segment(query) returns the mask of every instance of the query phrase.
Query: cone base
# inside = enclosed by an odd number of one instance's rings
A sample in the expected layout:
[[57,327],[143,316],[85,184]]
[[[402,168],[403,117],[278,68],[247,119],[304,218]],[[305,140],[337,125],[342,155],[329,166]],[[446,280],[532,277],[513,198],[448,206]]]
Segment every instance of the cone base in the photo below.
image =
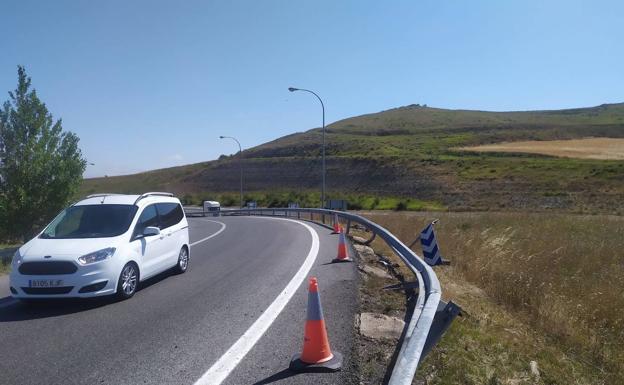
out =
[[343,358],[342,354],[336,351],[333,351],[333,358],[328,361],[320,363],[314,364],[309,364],[304,362],[300,360],[300,354],[294,355],[290,363],[289,369],[296,372],[333,372],[340,371],[342,366]]
[[349,262],[353,262],[353,259],[349,258],[340,259],[338,258],[334,258],[332,261],[332,263],[340,263]]

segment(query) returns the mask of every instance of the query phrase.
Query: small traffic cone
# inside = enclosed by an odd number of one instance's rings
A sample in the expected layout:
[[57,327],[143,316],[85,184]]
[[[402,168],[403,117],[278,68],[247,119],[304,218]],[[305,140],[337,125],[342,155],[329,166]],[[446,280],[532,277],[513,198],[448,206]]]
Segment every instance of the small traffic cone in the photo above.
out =
[[353,259],[349,258],[347,247],[345,234],[342,230],[340,233],[337,256],[336,258],[332,260],[333,263],[338,262],[352,262],[352,260]]
[[332,353],[327,335],[318,288],[318,283],[316,277],[310,277],[309,282],[307,317],[305,328],[303,349],[301,355],[295,355],[291,360],[289,368],[294,371],[337,371],[341,369],[342,363],[342,355],[337,352]]
[[333,234],[339,234],[341,231],[341,226],[338,219],[337,214],[334,214],[333,229]]

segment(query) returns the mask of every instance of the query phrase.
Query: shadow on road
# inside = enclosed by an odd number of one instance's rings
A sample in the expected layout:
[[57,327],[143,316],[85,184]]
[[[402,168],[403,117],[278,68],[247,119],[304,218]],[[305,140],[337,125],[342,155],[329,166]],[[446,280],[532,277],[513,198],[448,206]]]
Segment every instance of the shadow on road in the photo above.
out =
[[320,367],[318,368],[306,368],[306,370],[302,372],[297,372],[293,371],[288,368],[283,370],[268,377],[259,381],[254,383],[253,385],[261,385],[273,383],[282,380],[302,374],[309,373],[326,373],[329,371],[325,368]]
[[254,385],[258,385],[269,384],[281,380],[292,377],[298,374],[299,374],[289,369],[285,369],[283,370],[255,383],[254,384]]
[[[120,302],[115,296],[104,296],[102,297],[89,298],[41,299],[32,299],[25,302],[19,301],[13,304],[0,309],[0,323],[32,320],[67,315],[96,309],[105,306]],[[147,289],[151,286],[174,274],[168,270],[149,279],[140,284],[138,291],[142,291]],[[12,301],[10,296],[5,298],[0,298],[0,303]]]
[[30,300],[26,302],[19,301],[11,305],[4,308],[0,311],[0,323],[7,322],[23,321],[37,319],[60,316],[95,309],[110,303],[115,302],[115,300],[109,297],[86,299],[60,299],[38,300]]

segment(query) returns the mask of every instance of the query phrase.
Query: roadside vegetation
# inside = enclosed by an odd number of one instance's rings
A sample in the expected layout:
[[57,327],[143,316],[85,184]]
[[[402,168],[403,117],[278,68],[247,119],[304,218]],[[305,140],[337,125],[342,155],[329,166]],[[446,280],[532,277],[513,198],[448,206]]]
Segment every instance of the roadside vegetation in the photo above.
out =
[[7,274],[10,272],[12,258],[19,245],[7,244],[0,244],[0,275]]
[[63,130],[61,119],[55,121],[43,102],[39,99],[35,90],[31,88],[31,79],[27,75],[24,67],[18,66],[18,87],[9,94],[9,98],[0,109],[0,241],[17,242],[30,237],[63,208],[76,193],[80,185],[86,164],[78,147],[79,138],[74,134]]
[[[436,231],[443,255],[452,261],[452,266],[435,267],[442,284],[444,297],[458,303],[465,311],[465,316],[457,319],[439,344],[424,362],[416,380],[432,384],[607,384],[624,383],[624,295],[624,238],[624,219],[616,216],[594,216],[500,213],[399,213],[369,212],[364,215],[386,227],[407,243],[413,241],[431,219],[440,218]],[[391,251],[377,240],[373,245],[377,251],[391,256]]]
[[[418,211],[427,210],[434,211],[447,209],[443,205],[437,202],[397,197],[377,197],[369,195],[359,194],[334,194],[328,196],[328,199],[343,199],[348,201],[348,210],[385,210],[408,211]],[[320,203],[320,194],[317,192],[291,192],[286,192],[250,193],[244,194],[244,202],[248,202],[255,201],[259,207],[288,207],[289,203],[297,203],[302,207],[318,207]],[[238,206],[240,199],[239,193],[234,192],[230,193],[211,194],[209,193],[187,194],[181,197],[181,201],[186,205],[199,205],[205,200],[215,200],[220,202],[222,206],[227,207]]]

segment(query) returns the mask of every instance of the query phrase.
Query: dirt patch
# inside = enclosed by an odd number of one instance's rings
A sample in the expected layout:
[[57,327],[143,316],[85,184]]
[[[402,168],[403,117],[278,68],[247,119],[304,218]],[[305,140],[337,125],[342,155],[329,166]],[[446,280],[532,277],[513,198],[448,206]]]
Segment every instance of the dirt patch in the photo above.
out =
[[[365,385],[370,385],[383,383],[400,335],[404,326],[405,309],[407,305],[407,299],[403,291],[389,290],[383,290],[385,286],[401,281],[396,275],[396,262],[376,253],[371,247],[355,243],[353,245],[355,252],[355,257],[361,276],[359,294],[360,309],[362,313],[357,317],[356,326],[359,333],[357,354],[360,371],[360,384]],[[366,238],[367,234],[360,233],[361,239]],[[351,240],[358,236],[351,236]]]
[[470,147],[462,147],[460,150],[480,152],[499,152],[526,153],[546,155],[561,157],[587,159],[618,160],[624,160],[624,139],[620,138],[587,138],[583,139],[562,140],[542,141],[529,141],[507,142]]

